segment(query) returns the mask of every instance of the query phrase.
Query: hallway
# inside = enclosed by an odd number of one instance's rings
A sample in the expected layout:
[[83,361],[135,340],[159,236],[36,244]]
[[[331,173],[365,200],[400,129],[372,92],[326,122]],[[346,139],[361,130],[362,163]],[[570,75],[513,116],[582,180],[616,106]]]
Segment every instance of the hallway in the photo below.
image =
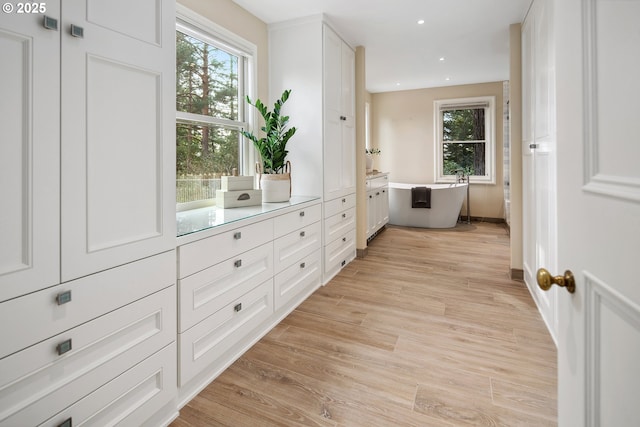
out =
[[556,349],[524,283],[509,280],[509,240],[504,224],[474,223],[449,230],[435,230],[389,227],[370,243],[368,257],[354,261],[326,286],[321,288],[181,410],[181,416],[171,426],[400,426],[498,425],[507,426],[556,425]]

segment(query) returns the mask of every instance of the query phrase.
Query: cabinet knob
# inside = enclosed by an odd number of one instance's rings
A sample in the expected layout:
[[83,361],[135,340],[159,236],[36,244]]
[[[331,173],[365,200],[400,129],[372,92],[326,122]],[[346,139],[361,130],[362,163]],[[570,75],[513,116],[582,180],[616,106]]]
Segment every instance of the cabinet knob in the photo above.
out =
[[346,218],[346,213],[343,213],[342,216],[342,218]]
[[369,195],[370,200],[373,196],[374,195]]
[[44,28],[51,30],[57,31],[58,29],[58,20],[54,18],[48,16],[44,16],[43,24]]
[[237,269],[238,268],[242,266],[242,261],[241,259],[234,261],[234,265]]
[[303,261],[300,265],[300,268],[303,269],[306,267],[306,263],[304,262]]
[[305,212],[303,211],[302,210],[299,214],[300,217],[304,217],[305,216]]
[[342,121],[346,121],[347,117],[346,119],[346,116],[340,116],[340,120]]
[[239,303],[234,306],[234,311],[236,312],[240,312],[242,309],[242,305],[243,304]]
[[305,231],[301,231],[300,233],[300,237],[305,237],[306,234]]
[[380,192],[376,192],[376,195],[380,195]]
[[71,294],[71,290],[59,293],[56,297],[56,301],[58,305],[62,305],[71,302],[72,298]]
[[346,260],[343,260],[341,263],[341,265],[342,267],[346,265]]
[[71,350],[72,350],[72,341],[73,340],[69,339],[67,340],[62,342],[57,345],[56,348],[58,355],[62,355]]
[[346,236],[345,238],[344,236],[342,239],[343,242],[346,242],[347,240]]
[[84,38],[84,31],[83,27],[77,26],[73,24],[71,24],[70,31],[71,36],[79,38]]
[[242,235],[241,232],[235,232],[233,236],[234,239],[237,240],[241,239]]
[[342,200],[342,203],[346,203],[346,199],[344,197]]

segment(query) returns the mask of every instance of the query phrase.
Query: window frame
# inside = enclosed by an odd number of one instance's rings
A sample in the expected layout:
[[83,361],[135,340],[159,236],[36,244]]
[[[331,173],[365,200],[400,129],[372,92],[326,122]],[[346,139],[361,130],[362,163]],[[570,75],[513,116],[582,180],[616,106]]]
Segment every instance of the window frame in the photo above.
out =
[[454,183],[456,178],[455,175],[444,175],[444,144],[458,141],[444,141],[443,137],[444,125],[444,118],[443,111],[457,109],[467,109],[484,107],[485,111],[485,175],[471,175],[469,183],[496,184],[496,114],[495,107],[496,103],[495,96],[481,96],[475,97],[435,100],[434,103],[434,167],[434,183]]
[[[209,44],[239,57],[238,72],[238,88],[239,92],[237,121],[209,116],[205,116],[176,110],[176,123],[186,123],[204,126],[220,126],[236,130],[253,129],[257,119],[255,113],[247,107],[245,100],[247,96],[255,100],[257,92],[257,65],[258,51],[256,45],[180,4],[176,4],[176,21],[175,30],[199,39]],[[240,137],[239,146],[239,175],[254,175],[254,165],[257,158],[256,152],[251,142],[245,138]],[[177,210],[180,211],[215,204],[215,199],[207,199],[177,204]]]

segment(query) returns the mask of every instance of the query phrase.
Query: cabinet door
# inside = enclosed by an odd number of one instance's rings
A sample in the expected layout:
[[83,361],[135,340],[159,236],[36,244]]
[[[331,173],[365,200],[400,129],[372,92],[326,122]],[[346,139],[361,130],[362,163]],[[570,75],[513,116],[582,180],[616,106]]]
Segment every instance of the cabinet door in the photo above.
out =
[[330,200],[342,195],[343,167],[342,158],[343,154],[342,139],[342,127],[343,123],[341,109],[342,105],[341,86],[342,70],[341,66],[342,48],[342,41],[332,30],[325,26],[323,46],[324,54],[323,58],[324,62],[324,132],[323,144],[324,150],[324,200]]
[[355,124],[355,53],[344,41],[341,45],[341,116],[342,120],[341,127],[342,161],[341,186],[344,194],[355,192],[356,186],[355,161],[356,157],[355,152],[356,139]]
[[[56,284],[59,280],[59,142],[59,66],[60,34],[56,29],[49,30],[43,27],[43,14],[18,14],[0,13],[0,50],[2,57],[0,65],[0,115],[2,122],[0,129],[0,237],[0,302]],[[60,1],[47,1],[46,16],[59,20]]]
[[[62,281],[68,280],[175,248],[175,43],[175,2],[168,0],[127,1],[71,0],[65,3],[62,29],[61,126],[62,171],[61,175]],[[75,28],[75,35],[69,34]]]

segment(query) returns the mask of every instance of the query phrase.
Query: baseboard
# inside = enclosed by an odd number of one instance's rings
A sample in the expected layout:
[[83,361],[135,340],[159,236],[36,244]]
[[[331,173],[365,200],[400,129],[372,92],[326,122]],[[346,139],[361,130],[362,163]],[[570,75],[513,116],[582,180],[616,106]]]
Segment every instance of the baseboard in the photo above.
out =
[[524,273],[522,269],[513,269],[513,267],[510,271],[510,276],[511,280],[524,281]]
[[[506,223],[504,219],[504,218],[479,217],[472,216],[471,217],[471,221],[474,222],[483,222],[500,224],[501,223]],[[463,215],[459,217],[463,222],[468,220],[466,215]]]

